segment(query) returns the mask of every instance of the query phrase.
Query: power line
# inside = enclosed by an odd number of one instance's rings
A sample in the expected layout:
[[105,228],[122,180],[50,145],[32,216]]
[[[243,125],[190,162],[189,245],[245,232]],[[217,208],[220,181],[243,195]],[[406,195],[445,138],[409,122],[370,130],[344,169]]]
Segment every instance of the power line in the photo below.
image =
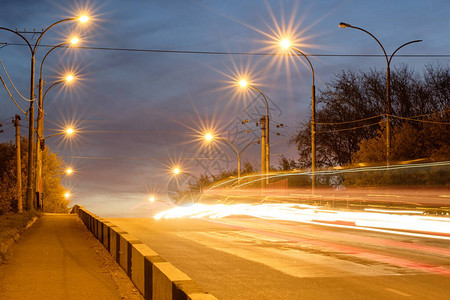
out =
[[[152,160],[161,161],[164,160],[160,158],[146,157],[134,157],[130,156],[126,157],[120,157],[100,156],[59,156],[63,158],[82,159],[89,159],[110,160]],[[213,160],[216,158],[206,157],[183,157],[183,160]]]
[[353,127],[349,128],[333,130],[323,131],[317,131],[317,133],[325,133],[338,132],[351,130],[358,129],[375,125],[377,125],[380,123],[378,122],[374,123],[373,123],[365,125]]
[[316,125],[337,125],[353,123],[358,122],[364,121],[380,117],[384,116],[382,115],[383,114],[379,115],[362,119],[349,121],[342,122],[330,123],[320,123],[316,122]]
[[[298,56],[294,53],[274,53],[252,52],[234,52],[212,51],[202,51],[180,50],[151,49],[128,48],[108,47],[104,47],[70,46],[72,48],[91,50],[122,51],[129,52],[160,53],[183,54],[193,54],[216,55],[235,55],[258,56]],[[376,54],[305,54],[306,56],[313,57],[384,57],[384,55]],[[446,58],[450,57],[450,54],[399,54],[395,57],[416,58]],[[8,45],[22,46],[26,46],[26,44],[18,43],[8,43]],[[40,47],[55,47],[52,45],[40,45]],[[70,47],[68,46],[61,46],[66,48]]]
[[425,120],[414,119],[410,118],[402,117],[392,115],[388,115],[394,118],[406,120],[411,121],[418,122],[429,123],[445,125],[450,125],[450,122],[431,121]]
[[162,134],[171,133],[186,134],[190,134],[193,132],[181,131],[163,131],[145,130],[80,130],[80,132],[87,133],[135,133],[139,134],[146,133],[151,133]]

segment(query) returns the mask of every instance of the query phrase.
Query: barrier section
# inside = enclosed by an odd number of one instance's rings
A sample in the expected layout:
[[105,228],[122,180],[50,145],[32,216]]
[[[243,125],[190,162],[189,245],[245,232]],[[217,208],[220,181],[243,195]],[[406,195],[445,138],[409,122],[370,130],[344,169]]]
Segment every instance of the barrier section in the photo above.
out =
[[174,281],[182,281],[191,280],[188,276],[176,268],[171,264],[167,262],[154,263],[152,268],[153,272],[153,299],[174,299],[172,291],[173,287],[172,285]]
[[122,234],[126,234],[127,232],[114,225],[110,227],[111,238],[110,243],[110,254],[112,255],[116,262],[120,263],[120,249],[121,251],[120,244],[120,235]]
[[105,247],[118,264],[122,267],[140,292],[146,300],[217,300],[217,298],[203,290],[200,286],[184,273],[162,258],[154,251],[135,237],[113,224],[89,212],[80,206],[75,205],[70,213],[76,213],[88,229]]
[[152,262],[160,262],[164,261],[157,253],[144,244],[134,244],[131,248],[131,278],[134,283],[145,299],[152,299],[148,297],[152,294],[152,285],[149,285],[150,280],[146,280],[146,278],[152,278]]
[[131,276],[131,265],[132,245],[135,244],[143,244],[137,238],[128,233],[124,233],[119,236],[120,241],[119,260],[119,265],[122,267],[129,277]]
[[112,224],[111,223],[107,221],[103,221],[103,225],[102,227],[103,231],[102,236],[103,234],[103,243],[104,247],[108,250],[109,253],[110,247],[110,226],[112,226]]
[[97,226],[96,230],[97,234],[97,238],[103,245],[103,220],[100,218],[98,218],[97,221]]

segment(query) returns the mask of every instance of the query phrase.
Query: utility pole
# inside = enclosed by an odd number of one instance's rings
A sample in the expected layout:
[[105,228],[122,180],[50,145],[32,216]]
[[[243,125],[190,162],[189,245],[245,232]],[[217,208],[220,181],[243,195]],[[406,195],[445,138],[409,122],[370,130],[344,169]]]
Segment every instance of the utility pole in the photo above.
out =
[[31,63],[30,98],[29,120],[28,157],[28,177],[27,181],[26,202],[26,210],[30,211],[34,210],[34,191],[33,187],[34,179],[34,163],[33,159],[34,155],[34,109],[35,95],[34,91],[35,73],[35,53],[36,52],[32,51]]
[[[43,85],[42,72],[39,79],[38,102],[38,113],[36,122],[37,126],[36,130],[37,134],[36,147],[36,152],[35,185],[35,200],[37,208],[43,211],[42,202],[43,202],[42,195],[43,191],[41,189],[42,183],[41,185],[42,171],[42,152],[45,146],[41,142],[44,138],[43,134],[45,133],[43,128],[44,124],[44,120],[43,93]],[[42,71],[42,66],[40,70]]]
[[20,116],[16,113],[13,123],[15,127],[16,147],[16,167],[17,189],[17,200],[18,212],[21,213],[23,212],[22,193],[22,189],[21,168],[21,149],[20,132],[20,128],[19,121],[21,120]]

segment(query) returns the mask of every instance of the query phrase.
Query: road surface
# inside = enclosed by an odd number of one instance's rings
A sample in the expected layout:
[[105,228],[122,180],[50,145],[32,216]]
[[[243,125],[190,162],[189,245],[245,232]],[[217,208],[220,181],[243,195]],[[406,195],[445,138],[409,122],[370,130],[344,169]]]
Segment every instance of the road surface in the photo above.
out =
[[201,285],[206,290],[220,299],[402,299],[450,299],[450,240],[443,240],[397,235],[343,228],[337,228],[286,221],[268,220],[249,217],[230,217],[219,219],[170,219],[155,220],[151,218],[109,218],[110,221],[138,238]]

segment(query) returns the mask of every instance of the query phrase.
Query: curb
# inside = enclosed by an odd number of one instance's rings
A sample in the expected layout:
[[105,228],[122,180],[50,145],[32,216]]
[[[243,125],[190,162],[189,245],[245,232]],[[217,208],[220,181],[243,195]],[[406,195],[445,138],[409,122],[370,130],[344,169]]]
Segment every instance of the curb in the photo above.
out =
[[114,259],[125,272],[136,287],[146,300],[152,299],[183,300],[218,300],[215,296],[206,292],[194,281],[180,270],[162,258],[154,251],[135,237],[117,226],[95,215],[78,205],[75,205],[72,209],[71,213],[77,214],[86,227],[94,236],[106,249]]
[[2,264],[3,260],[3,255],[9,252],[11,248],[20,238],[22,233],[29,228],[37,221],[38,217],[33,217],[33,219],[27,223],[27,224],[24,228],[20,229],[18,233],[15,234],[12,238],[8,239],[0,249],[0,264]]

